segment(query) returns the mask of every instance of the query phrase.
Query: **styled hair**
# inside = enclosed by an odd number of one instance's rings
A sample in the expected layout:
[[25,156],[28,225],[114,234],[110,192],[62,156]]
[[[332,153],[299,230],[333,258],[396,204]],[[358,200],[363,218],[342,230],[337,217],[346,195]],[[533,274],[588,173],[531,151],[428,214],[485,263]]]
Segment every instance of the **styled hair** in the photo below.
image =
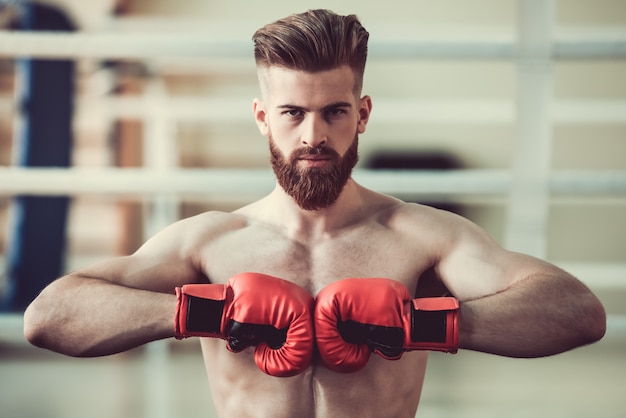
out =
[[265,68],[275,66],[293,70],[309,72],[317,72],[335,69],[343,65],[348,65],[353,71],[355,75],[355,90],[360,92],[367,56],[367,46],[369,35],[355,15],[342,16],[328,10],[319,9],[291,15],[285,18],[269,24],[256,31],[253,36],[255,60],[258,68]]

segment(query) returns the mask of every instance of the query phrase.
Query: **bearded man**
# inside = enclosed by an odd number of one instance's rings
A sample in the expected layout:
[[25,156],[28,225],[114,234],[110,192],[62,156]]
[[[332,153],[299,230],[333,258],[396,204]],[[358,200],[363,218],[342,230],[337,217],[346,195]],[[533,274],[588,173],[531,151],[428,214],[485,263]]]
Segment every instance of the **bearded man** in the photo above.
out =
[[[513,357],[535,357],[555,354],[599,340],[605,332],[605,311],[596,297],[576,278],[545,261],[503,249],[480,228],[458,215],[417,204],[407,203],[362,187],[350,177],[357,160],[358,135],[364,133],[372,110],[372,98],[361,94],[369,35],[354,15],[341,16],[326,10],[314,10],[274,22],[254,33],[255,55],[262,97],[254,100],[254,117],[262,135],[268,139],[277,182],[271,194],[231,213],[211,211],[174,223],[146,242],[136,253],[98,263],[68,274],[48,286],[25,312],[25,335],[34,344],[73,356],[100,356],[120,352],[157,339],[199,337],[214,404],[222,417],[414,417],[419,403],[429,350],[453,353],[462,348]],[[451,296],[415,298],[416,287],[426,271],[434,271]]]

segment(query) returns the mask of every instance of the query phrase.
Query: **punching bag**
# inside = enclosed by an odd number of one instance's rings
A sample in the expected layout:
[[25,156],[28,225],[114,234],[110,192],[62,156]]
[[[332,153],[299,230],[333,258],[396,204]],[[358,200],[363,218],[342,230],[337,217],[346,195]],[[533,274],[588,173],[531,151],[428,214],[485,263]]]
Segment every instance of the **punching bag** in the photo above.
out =
[[[75,63],[69,60],[21,58],[16,61],[18,82],[17,93],[20,121],[15,137],[15,164],[24,167],[69,167],[71,159]],[[7,246],[7,284],[3,297],[2,310],[18,312],[23,310],[44,287],[60,275],[64,268],[67,217],[69,196],[41,196],[19,195],[11,203],[11,213]],[[49,6],[24,1],[18,25],[18,30],[31,31],[72,31],[76,28],[63,12]]]

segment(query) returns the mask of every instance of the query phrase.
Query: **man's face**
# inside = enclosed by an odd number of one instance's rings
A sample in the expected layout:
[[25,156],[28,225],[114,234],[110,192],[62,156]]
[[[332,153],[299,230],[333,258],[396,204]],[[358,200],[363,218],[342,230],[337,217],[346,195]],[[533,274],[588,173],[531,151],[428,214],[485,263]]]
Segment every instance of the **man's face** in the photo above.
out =
[[354,91],[354,74],[348,66],[324,72],[310,73],[273,67],[259,70],[259,77],[264,100],[254,100],[255,118],[261,132],[269,139],[272,165],[280,185],[303,209],[316,210],[329,206],[335,202],[350,177],[352,169],[357,162],[358,134],[364,132],[371,108],[371,101],[369,97],[358,98]]

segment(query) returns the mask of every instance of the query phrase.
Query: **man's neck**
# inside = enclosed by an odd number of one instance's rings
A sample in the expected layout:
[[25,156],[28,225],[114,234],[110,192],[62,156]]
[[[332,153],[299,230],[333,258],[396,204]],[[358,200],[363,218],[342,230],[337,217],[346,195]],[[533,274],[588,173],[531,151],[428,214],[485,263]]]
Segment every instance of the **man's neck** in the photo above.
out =
[[344,188],[337,201],[328,207],[317,210],[307,210],[300,208],[292,198],[278,185],[268,197],[268,204],[273,208],[272,212],[276,218],[280,220],[281,226],[287,229],[289,235],[301,237],[305,236],[314,240],[334,235],[339,230],[353,223],[363,215],[364,208],[363,203],[362,188],[350,179]]

